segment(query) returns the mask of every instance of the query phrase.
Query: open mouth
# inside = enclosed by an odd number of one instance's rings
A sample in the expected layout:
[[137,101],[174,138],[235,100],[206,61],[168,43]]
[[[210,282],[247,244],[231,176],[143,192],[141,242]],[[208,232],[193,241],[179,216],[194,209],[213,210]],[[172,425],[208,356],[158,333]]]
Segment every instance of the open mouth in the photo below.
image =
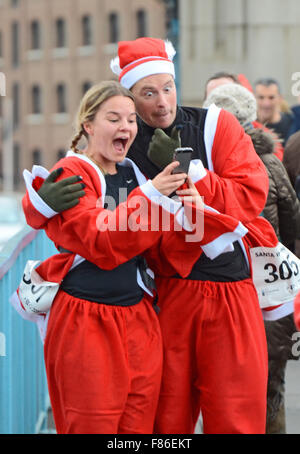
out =
[[114,140],[113,143],[116,150],[121,152],[124,151],[125,151],[126,147],[127,144],[129,139],[127,138],[118,138]]

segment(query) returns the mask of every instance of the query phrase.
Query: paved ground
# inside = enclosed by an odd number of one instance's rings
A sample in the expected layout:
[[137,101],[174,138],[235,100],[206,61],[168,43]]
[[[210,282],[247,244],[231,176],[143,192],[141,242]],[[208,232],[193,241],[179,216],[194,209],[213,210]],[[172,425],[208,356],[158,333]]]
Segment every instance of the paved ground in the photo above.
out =
[[288,361],[288,364],[286,374],[286,410],[287,432],[289,434],[300,434],[300,359],[296,361]]

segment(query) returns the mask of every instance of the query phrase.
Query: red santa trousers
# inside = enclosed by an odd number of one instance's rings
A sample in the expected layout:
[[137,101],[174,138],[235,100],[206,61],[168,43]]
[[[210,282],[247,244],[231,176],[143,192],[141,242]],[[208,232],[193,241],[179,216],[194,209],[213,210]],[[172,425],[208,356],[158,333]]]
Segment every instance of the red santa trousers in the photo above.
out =
[[265,433],[267,378],[267,347],[262,315],[259,306],[256,291],[250,279],[227,283],[159,278],[157,284],[161,311],[159,315],[164,345],[164,360],[162,386],[155,426],[155,433],[166,434],[182,434],[193,433],[201,409],[204,433],[223,434],[242,434]]
[[72,434],[152,433],[161,380],[162,364],[162,344],[158,318],[147,296],[138,304],[127,307],[113,306],[95,303],[75,298],[60,290],[51,309],[45,342],[45,360],[49,392],[57,433]]

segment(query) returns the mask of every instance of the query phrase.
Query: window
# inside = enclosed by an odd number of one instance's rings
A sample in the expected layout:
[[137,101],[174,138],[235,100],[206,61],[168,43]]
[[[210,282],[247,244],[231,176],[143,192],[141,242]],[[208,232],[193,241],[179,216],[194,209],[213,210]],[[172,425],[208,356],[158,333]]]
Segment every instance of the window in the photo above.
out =
[[4,57],[3,56],[3,34],[1,30],[0,32],[0,58]]
[[41,98],[41,89],[39,85],[34,85],[33,84],[31,93],[32,99],[32,113],[34,114],[38,114],[42,113]]
[[42,165],[42,155],[41,150],[37,149],[34,149],[32,153],[32,161],[33,165]]
[[92,82],[88,81],[84,81],[86,82],[83,82],[82,87],[82,95],[84,95],[92,85]]
[[41,33],[40,24],[37,20],[33,20],[30,25],[30,37],[31,39],[30,48],[34,50],[42,48],[41,47]]
[[19,187],[21,179],[20,170],[20,146],[18,143],[14,143],[13,148],[13,153],[14,173],[13,180],[14,184],[14,188],[16,191]]
[[215,50],[218,51],[222,51],[222,53],[225,48],[226,40],[226,25],[224,19],[224,18],[226,14],[226,6],[223,1],[219,0],[216,0],[215,7]]
[[12,65],[15,67],[19,65],[19,25],[17,22],[13,22],[11,26],[11,34],[12,52],[11,56],[12,60]]
[[2,72],[0,72],[0,98],[6,96],[6,77],[4,73]]
[[67,111],[66,92],[66,88],[65,84],[61,83],[57,85],[56,90],[56,97],[57,113],[66,113]]
[[57,152],[57,160],[59,160],[65,157],[66,155],[66,151],[63,149],[59,149]]
[[109,18],[109,42],[112,43],[117,43],[119,40],[119,17],[117,13],[110,13]]
[[141,9],[142,10],[138,10],[136,14],[137,30],[137,38],[147,36],[147,14],[145,10]]
[[242,7],[242,28],[241,32],[242,38],[242,52],[244,56],[247,56],[248,52],[249,43],[248,42],[248,29],[249,25],[248,10],[248,4],[246,0],[243,0]]
[[13,128],[15,129],[19,126],[20,120],[20,88],[18,83],[14,83],[12,87],[12,108],[13,124]]
[[0,149],[0,180],[4,179],[3,178],[3,152],[1,148]]
[[82,45],[84,46],[88,46],[92,44],[92,23],[91,16],[87,15],[86,15],[82,17],[81,25],[82,29]]
[[19,0],[11,0],[11,6],[14,7],[20,6],[19,5]]
[[56,40],[55,44],[57,48],[67,47],[66,46],[66,27],[65,20],[61,18],[58,18],[56,21],[55,25],[56,31]]

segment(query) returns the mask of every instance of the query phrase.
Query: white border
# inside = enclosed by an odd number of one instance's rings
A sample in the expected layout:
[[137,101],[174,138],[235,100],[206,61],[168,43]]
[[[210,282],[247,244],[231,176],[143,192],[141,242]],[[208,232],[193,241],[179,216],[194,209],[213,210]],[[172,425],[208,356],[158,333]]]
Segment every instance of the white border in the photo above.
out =
[[294,300],[291,301],[287,303],[284,303],[278,307],[274,309],[270,310],[266,310],[262,309],[263,319],[267,321],[274,321],[282,318],[294,312]]

